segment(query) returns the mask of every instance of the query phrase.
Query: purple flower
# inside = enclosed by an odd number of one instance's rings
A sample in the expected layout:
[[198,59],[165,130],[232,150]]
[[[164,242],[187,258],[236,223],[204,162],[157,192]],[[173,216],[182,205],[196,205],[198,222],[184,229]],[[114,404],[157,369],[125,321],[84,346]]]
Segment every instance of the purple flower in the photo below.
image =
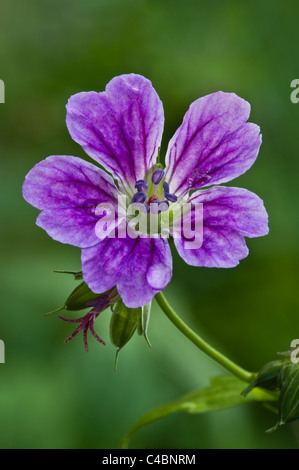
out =
[[[175,245],[181,257],[190,265],[213,267],[234,267],[249,253],[243,237],[263,236],[268,233],[268,219],[262,200],[252,192],[236,187],[214,186],[204,190],[200,188],[228,182],[247,171],[255,161],[262,141],[258,126],[247,122],[250,112],[250,104],[232,93],[217,92],[198,99],[190,107],[168,146],[165,171],[155,165],[161,141],[164,123],[163,106],[150,81],[139,75],[131,74],[113,78],[107,85],[105,92],[82,92],[71,97],[68,102],[66,122],[72,138],[83,147],[87,154],[111,174],[113,178],[100,168],[79,158],[68,156],[51,156],[36,165],[27,175],[23,188],[23,195],[28,202],[42,211],[36,222],[55,240],[82,248],[82,268],[85,281],[94,292],[100,293],[116,286],[127,307],[136,307],[147,304],[156,293],[164,289],[170,280],[172,273],[172,258],[168,241],[159,234],[154,238],[148,236],[133,238],[105,238],[101,240],[97,237],[95,227],[100,217],[96,212],[97,204],[108,203],[117,211],[117,197],[122,194],[148,211],[150,203],[162,217],[175,204],[188,201],[203,204],[203,242],[200,248],[188,250],[185,237],[174,238]],[[198,190],[189,197],[189,190]]]

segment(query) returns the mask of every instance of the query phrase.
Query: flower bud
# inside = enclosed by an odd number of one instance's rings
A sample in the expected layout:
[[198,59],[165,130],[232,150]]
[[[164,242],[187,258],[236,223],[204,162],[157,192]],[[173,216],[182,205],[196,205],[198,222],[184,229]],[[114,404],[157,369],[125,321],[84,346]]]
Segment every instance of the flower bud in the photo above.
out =
[[256,387],[261,387],[270,390],[278,390],[279,388],[278,379],[280,372],[282,368],[285,364],[285,360],[275,360],[277,361],[272,361],[264,365],[259,371],[257,376],[253,382],[242,392],[242,395],[246,396],[250,391]]
[[110,338],[112,343],[117,349],[115,361],[115,366],[114,368],[116,371],[119,352],[127,343],[133,335],[137,327],[137,318],[140,313],[140,308],[134,308],[136,309],[128,308],[120,299],[111,309],[113,313],[111,318],[110,327]]
[[280,372],[278,381],[280,390],[280,394],[278,406],[278,418],[277,422],[274,427],[270,428],[267,432],[269,433],[274,431],[280,426],[299,418],[299,364],[297,364],[290,362],[284,365]]

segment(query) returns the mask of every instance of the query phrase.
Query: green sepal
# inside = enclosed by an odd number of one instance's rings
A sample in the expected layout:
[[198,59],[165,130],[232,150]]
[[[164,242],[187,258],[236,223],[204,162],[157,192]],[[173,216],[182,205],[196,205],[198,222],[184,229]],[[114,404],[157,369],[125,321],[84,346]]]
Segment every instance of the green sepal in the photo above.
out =
[[264,365],[259,371],[257,376],[249,386],[242,392],[243,396],[246,396],[250,391],[256,387],[261,387],[270,390],[279,390],[279,385],[278,380],[280,372],[282,368],[285,364],[285,360],[275,360],[277,361],[272,361]]
[[113,345],[117,348],[115,364],[115,371],[116,369],[119,352],[127,343],[133,335],[137,327],[138,317],[140,313],[140,308],[130,308],[125,305],[122,300],[119,300],[111,309],[113,313],[111,318],[110,325],[110,338]]
[[272,432],[276,430],[281,426],[287,423],[299,418],[299,364],[288,362],[290,363],[285,364],[281,370],[279,377],[279,382],[280,394],[278,406],[279,410],[277,423],[271,428],[267,431],[268,433]]
[[148,343],[149,347],[151,347],[151,344],[148,338],[147,332],[150,318],[151,306],[151,302],[146,305],[138,309],[139,311],[137,319],[137,332],[140,336],[142,335],[144,336],[147,343]]
[[92,306],[91,302],[97,299],[102,295],[106,295],[106,293],[101,294],[97,294],[90,290],[90,289],[84,281],[78,285],[72,292],[67,299],[63,306],[55,310],[45,314],[44,316],[46,316],[57,313],[62,310],[75,311],[82,310]]
[[97,294],[92,291],[84,281],[78,285],[73,291],[67,299],[64,306],[65,310],[75,311],[90,307],[89,303],[94,300],[105,294]]
[[83,279],[83,275],[82,271],[70,271],[58,270],[54,270],[55,274],[56,273],[71,274],[74,275],[74,279],[77,280],[81,280]]
[[43,315],[46,317],[57,313],[61,311],[65,310],[64,306],[61,307],[56,309],[52,311],[48,312],[45,314]]

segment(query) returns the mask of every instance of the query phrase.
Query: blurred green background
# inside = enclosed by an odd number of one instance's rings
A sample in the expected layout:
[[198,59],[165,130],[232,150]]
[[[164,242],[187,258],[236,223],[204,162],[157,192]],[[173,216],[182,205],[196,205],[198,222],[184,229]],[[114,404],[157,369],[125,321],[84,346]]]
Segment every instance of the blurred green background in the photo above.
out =
[[[117,373],[113,371],[115,349],[109,344],[104,347],[90,339],[90,353],[85,354],[81,335],[65,346],[63,342],[73,328],[54,317],[44,318],[43,313],[60,306],[76,284],[70,277],[53,273],[54,269],[80,269],[80,250],[54,241],[35,225],[37,211],[22,200],[21,187],[25,176],[32,166],[49,155],[62,154],[86,157],[82,149],[69,137],[65,124],[65,105],[70,95],[80,91],[101,91],[113,76],[133,72],[142,74],[151,80],[163,102],[166,118],[162,154],[191,102],[203,95],[219,90],[235,92],[252,104],[251,121],[261,125],[263,143],[256,165],[232,184],[250,189],[264,199],[270,218],[270,236],[247,241],[251,253],[236,269],[222,270],[189,267],[174,254],[174,276],[165,293],[183,318],[213,344],[246,368],[254,370],[289,348],[291,340],[298,337],[299,271],[298,169],[299,106],[290,102],[290,82],[299,76],[297,1],[272,1],[124,0],[1,0],[0,33],[0,77],[6,84],[6,103],[0,104],[1,188],[1,297],[0,336],[6,347],[6,363],[0,365],[0,448],[117,448],[122,436],[140,415],[189,391],[208,384],[209,377],[224,372],[181,336],[154,304],[149,333],[153,348],[148,348],[143,338],[136,336],[121,353]],[[255,404],[202,416],[174,415],[143,430],[133,438],[131,445],[138,448],[298,448],[299,426],[295,423],[271,435],[263,432],[274,424],[275,416]],[[96,330],[109,343],[109,311],[105,311],[96,322]]]

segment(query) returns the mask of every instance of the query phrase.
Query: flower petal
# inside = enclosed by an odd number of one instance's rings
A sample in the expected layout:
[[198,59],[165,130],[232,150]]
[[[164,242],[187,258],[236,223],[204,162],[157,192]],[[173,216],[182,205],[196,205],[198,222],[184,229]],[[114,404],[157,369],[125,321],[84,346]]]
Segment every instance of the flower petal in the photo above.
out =
[[186,244],[187,240],[183,238],[176,238],[174,241],[179,254],[188,264],[196,266],[217,267],[233,267],[237,265],[241,259],[245,258],[248,254],[248,249],[245,243],[244,236],[249,237],[265,236],[268,232],[268,217],[262,201],[256,194],[242,188],[226,187],[219,186],[194,193],[189,201],[193,203],[199,203],[203,204],[203,243],[200,249],[186,249]]
[[246,123],[250,113],[250,104],[233,93],[217,92],[201,98],[192,103],[184,118],[183,122],[169,142],[166,158],[166,164],[167,170],[165,178],[171,186],[171,192],[177,195],[186,194],[190,189],[194,189],[209,185],[227,182],[246,172],[254,162],[257,156],[261,142],[260,128],[256,125],[251,123]]
[[164,289],[170,280],[172,275],[172,258],[169,246],[166,240],[159,238],[139,238],[133,239],[128,238],[122,239],[117,238],[111,239],[107,239],[92,247],[88,248],[82,250],[82,267],[84,279],[90,289],[97,293],[103,292],[116,285],[119,293],[127,307],[135,308],[147,304],[153,297],[158,292]]
[[37,224],[45,230],[53,239],[76,246],[83,247],[91,246],[99,242],[95,232],[95,225],[99,218],[95,213],[95,207],[100,203],[109,203],[115,207],[119,192],[114,184],[113,179],[103,171],[92,164],[78,158],[70,156],[51,156],[34,166],[27,175],[23,187],[23,195],[25,200],[35,207],[44,211],[37,218]]
[[129,74],[113,78],[108,84],[105,91],[100,93],[92,92],[85,92],[74,95],[69,99],[67,106],[67,125],[72,138],[83,147],[87,154],[98,162],[116,177],[122,186],[126,188],[130,187],[134,190],[134,185],[137,180],[144,179],[146,172],[155,163],[162,136],[164,123],[164,113],[162,104],[150,81],[139,75]]

